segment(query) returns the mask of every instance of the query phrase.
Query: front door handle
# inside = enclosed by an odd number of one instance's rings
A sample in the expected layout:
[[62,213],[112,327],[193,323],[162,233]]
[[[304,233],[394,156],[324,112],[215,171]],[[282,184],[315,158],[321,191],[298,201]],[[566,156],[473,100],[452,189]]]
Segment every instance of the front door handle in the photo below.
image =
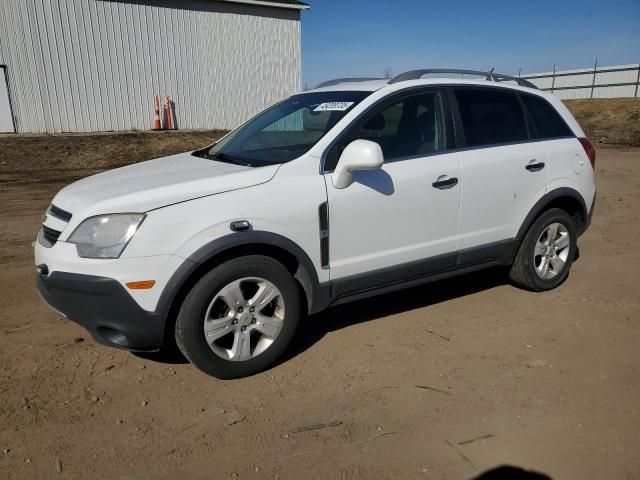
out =
[[529,171],[533,172],[537,172],[545,168],[545,163],[543,162],[539,162],[536,160],[531,160],[526,166],[525,168]]
[[432,184],[433,187],[442,190],[451,188],[458,184],[458,178],[454,177],[451,178],[445,175],[438,177],[438,180]]

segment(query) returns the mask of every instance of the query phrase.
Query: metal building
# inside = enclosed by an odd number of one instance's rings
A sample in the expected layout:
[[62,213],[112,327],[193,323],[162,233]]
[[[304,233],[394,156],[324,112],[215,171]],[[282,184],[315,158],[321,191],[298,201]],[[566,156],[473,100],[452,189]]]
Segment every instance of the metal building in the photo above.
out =
[[153,96],[168,94],[175,103],[175,114],[178,128],[233,128],[267,106],[301,89],[301,10],[309,7],[302,2],[289,0],[0,0],[0,63],[5,65],[14,125],[18,132],[75,132],[150,129],[153,116]]

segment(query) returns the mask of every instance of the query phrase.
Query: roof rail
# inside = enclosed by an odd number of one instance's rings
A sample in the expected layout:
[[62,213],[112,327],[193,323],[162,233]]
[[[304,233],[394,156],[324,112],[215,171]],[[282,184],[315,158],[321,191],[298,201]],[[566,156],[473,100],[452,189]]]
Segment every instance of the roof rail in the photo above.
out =
[[485,71],[481,71],[458,69],[420,69],[406,72],[399,75],[390,80],[388,84],[392,84],[404,81],[420,79],[423,76],[429,74],[455,74],[468,75],[485,76],[486,80],[490,80],[495,82],[510,81],[514,81],[519,85],[525,87],[537,89],[535,85],[525,79],[513,76],[497,73],[492,70],[487,72]]
[[351,78],[341,78],[329,80],[321,83],[315,87],[316,89],[335,85],[342,83],[355,82],[359,82],[377,80],[384,80],[384,78],[376,77],[355,77]]

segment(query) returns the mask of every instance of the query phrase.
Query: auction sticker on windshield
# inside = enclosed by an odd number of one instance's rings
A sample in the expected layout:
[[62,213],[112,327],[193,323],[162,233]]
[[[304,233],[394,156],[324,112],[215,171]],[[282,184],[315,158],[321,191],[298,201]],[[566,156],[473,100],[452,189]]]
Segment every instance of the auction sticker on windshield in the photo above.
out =
[[314,109],[315,112],[328,111],[345,111],[352,106],[355,102],[327,102],[319,105]]

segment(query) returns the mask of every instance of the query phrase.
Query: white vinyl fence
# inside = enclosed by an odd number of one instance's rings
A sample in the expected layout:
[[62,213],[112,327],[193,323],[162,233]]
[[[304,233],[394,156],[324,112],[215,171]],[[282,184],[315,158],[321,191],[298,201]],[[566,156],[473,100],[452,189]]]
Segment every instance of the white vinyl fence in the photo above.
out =
[[536,85],[540,89],[551,92],[563,99],[602,98],[635,97],[640,96],[640,64],[634,64],[610,66],[598,66],[597,63],[591,68],[568,70],[557,70],[555,66],[552,72],[525,74],[519,75]]

